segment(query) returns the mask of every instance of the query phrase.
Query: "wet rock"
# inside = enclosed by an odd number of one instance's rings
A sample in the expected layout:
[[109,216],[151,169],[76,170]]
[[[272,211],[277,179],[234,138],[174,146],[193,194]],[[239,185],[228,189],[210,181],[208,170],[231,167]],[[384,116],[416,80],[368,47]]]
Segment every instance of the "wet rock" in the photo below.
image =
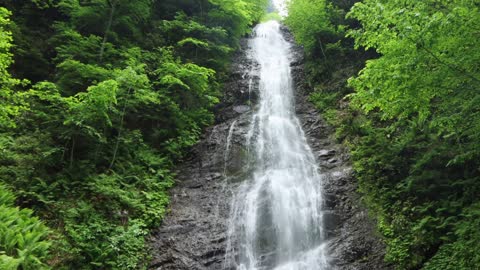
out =
[[337,163],[338,159],[334,158],[332,158],[328,160],[328,163],[332,164]]
[[322,159],[329,158],[335,155],[336,151],[334,150],[325,150],[323,149],[318,151],[318,157]]
[[236,112],[240,114],[242,114],[251,110],[250,106],[245,105],[241,105],[239,106],[235,106],[234,105],[233,110]]

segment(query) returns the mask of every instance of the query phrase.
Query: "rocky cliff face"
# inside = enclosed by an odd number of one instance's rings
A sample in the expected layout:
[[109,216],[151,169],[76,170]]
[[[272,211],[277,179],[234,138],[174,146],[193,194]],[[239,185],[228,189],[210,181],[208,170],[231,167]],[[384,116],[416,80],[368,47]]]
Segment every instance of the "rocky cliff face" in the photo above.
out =
[[[191,151],[183,163],[177,168],[178,178],[176,185],[171,191],[172,196],[171,200],[170,211],[159,230],[152,236],[151,243],[153,258],[150,268],[155,269],[187,270],[198,269],[223,269],[223,264],[226,246],[229,214],[231,195],[230,187],[226,185],[226,177],[234,178],[235,174],[240,172],[245,161],[242,159],[245,148],[245,137],[248,130],[253,108],[249,104],[254,102],[256,96],[255,92],[249,93],[248,89],[255,89],[258,84],[258,77],[255,76],[256,66],[247,56],[246,52],[248,48],[247,40],[242,40],[242,48],[234,58],[229,80],[225,84],[224,97],[221,104],[216,108],[216,124],[205,132],[202,139]],[[231,146],[226,156],[227,138],[231,129]]]
[[[201,141],[194,147],[181,165],[177,169],[177,184],[171,191],[172,199],[170,210],[161,227],[150,238],[153,259],[149,269],[170,270],[223,269],[225,253],[232,188],[243,178],[246,152],[245,140],[256,101],[258,85],[257,64],[247,57],[248,45],[245,39],[242,43],[242,50],[235,56],[229,81],[225,84],[225,95],[223,101],[216,109],[216,124],[206,131]],[[292,47],[292,68],[296,92],[296,112],[301,121],[310,145],[317,158],[319,169],[324,179],[324,187],[328,210],[327,227],[330,237],[330,252],[335,264],[335,269],[391,269],[382,262],[385,248],[374,232],[374,226],[360,202],[360,197],[356,192],[357,186],[348,159],[348,153],[331,138],[334,131],[325,122],[307,99],[308,89],[304,82],[302,48]],[[291,34],[285,28],[284,36],[293,43]],[[228,137],[230,144],[226,146]]]

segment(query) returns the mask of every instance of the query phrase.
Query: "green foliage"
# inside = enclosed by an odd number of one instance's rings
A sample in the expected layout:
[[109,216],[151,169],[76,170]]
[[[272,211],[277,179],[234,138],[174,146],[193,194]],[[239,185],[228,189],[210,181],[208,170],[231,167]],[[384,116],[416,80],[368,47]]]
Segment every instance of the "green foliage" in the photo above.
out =
[[295,36],[297,42],[301,44],[305,47],[306,52],[311,53],[318,49],[323,50],[326,42],[322,41],[324,35],[336,35],[335,30],[331,23],[330,18],[332,16],[331,12],[333,11],[332,6],[325,0],[317,0],[313,1],[307,0],[294,0],[289,3],[289,15],[286,20],[286,22]]
[[[342,82],[342,86],[335,86],[336,90],[328,90],[326,82],[334,76],[346,76],[346,74],[342,74],[342,69],[354,63],[360,62],[365,56],[354,51],[352,39],[345,37],[345,29],[355,26],[356,22],[345,18],[345,15],[355,1],[323,0],[293,0],[289,2],[289,15],[284,21],[289,27],[298,43],[304,47],[307,58],[305,64],[305,69],[312,85],[321,84],[323,89],[327,92],[340,92],[339,97],[344,95],[350,91]],[[351,63],[346,63],[346,58],[350,59]],[[332,78],[335,80],[339,78]]]
[[[475,45],[476,28],[480,25],[480,19],[477,12],[479,8],[473,3],[464,3],[464,1],[450,1],[444,4],[443,10],[435,8],[438,1],[424,1],[420,3],[408,3],[391,1],[384,5],[378,5],[372,1],[365,1],[365,3],[357,4],[349,16],[354,16],[362,22],[363,27],[358,30],[351,31],[350,35],[356,38],[357,44],[368,48],[372,47],[382,54],[381,58],[370,61],[357,79],[352,80],[351,84],[357,89],[356,100],[364,101],[363,109],[367,112],[377,108],[382,111],[382,118],[389,119],[396,117],[406,117],[416,113],[420,119],[429,118],[433,99],[442,99],[447,96],[473,91],[480,85],[480,78],[477,78],[478,66],[475,61],[480,57]],[[370,23],[373,16],[382,16],[374,23]],[[414,76],[414,74],[424,74],[430,76],[426,77]],[[375,86],[366,86],[364,82]]]
[[[480,21],[478,4],[471,1],[397,1],[365,0],[354,5],[354,1],[339,1],[321,2],[320,10],[309,12],[314,2],[294,0],[291,4],[294,11],[288,19],[298,40],[305,44],[310,80],[316,87],[310,98],[324,114],[329,123],[337,127],[337,137],[351,149],[353,164],[364,200],[378,222],[378,228],[387,246],[385,260],[399,269],[475,269],[478,264],[478,209],[480,189],[479,162],[480,120],[478,110],[480,79],[480,51],[476,43]],[[320,18],[327,18],[340,34],[348,24],[347,38],[326,45],[324,58],[330,70],[328,74],[319,74],[325,71],[325,64],[316,61],[315,46],[322,48],[323,40],[315,40],[309,31],[319,25],[308,22],[302,25],[302,17],[316,19],[315,14]],[[352,54],[352,38],[356,47],[369,50],[363,55]],[[346,19],[339,18],[353,6]],[[366,57],[375,58],[360,66]],[[359,68],[363,68],[358,74],[347,81]],[[329,36],[320,34],[320,38]]]
[[250,31],[249,26],[253,23],[260,20],[260,18],[264,15],[264,11],[268,3],[266,0],[209,0],[209,2],[215,6],[209,11],[208,17],[214,25],[223,25],[232,37],[239,37],[249,32]]
[[[126,0],[113,0],[109,1],[105,0],[81,1],[77,0],[63,0],[58,2],[58,6],[62,12],[70,17],[69,21],[76,29],[85,35],[93,34],[94,35],[110,38],[114,40],[121,39],[125,37],[134,38],[141,38],[141,25],[148,21],[152,12],[151,8],[153,0],[128,1]],[[116,34],[121,31],[122,37]]]
[[[473,2],[459,1],[392,1],[380,4],[376,1],[364,1],[353,8],[350,14],[362,23],[362,28],[350,31],[349,35],[355,38],[357,45],[375,49],[381,54],[380,58],[368,61],[366,66],[357,77],[349,81],[356,91],[351,97],[355,107],[373,116],[384,128],[373,128],[368,136],[382,132],[387,139],[381,147],[385,148],[385,144],[390,145],[389,153],[398,155],[397,162],[384,154],[368,154],[363,137],[357,150],[358,168],[363,169],[369,168],[370,174],[376,174],[380,172],[362,161],[376,157],[384,159],[385,166],[393,168],[391,172],[383,172],[382,191],[372,187],[379,185],[378,178],[366,175],[359,177],[365,186],[371,186],[370,195],[378,200],[376,204],[384,205],[396,199],[402,203],[394,208],[397,217],[403,219],[404,227],[393,227],[393,234],[389,237],[387,259],[398,264],[400,268],[408,269],[420,266],[434,254],[432,261],[427,264],[429,269],[440,269],[445,260],[457,258],[454,252],[445,252],[453,246],[458,249],[464,243],[461,235],[452,233],[460,226],[466,229],[476,226],[460,213],[463,208],[467,208],[478,199],[468,190],[478,190],[478,140],[480,117],[471,104],[479,99],[477,90],[480,86],[480,71],[477,64],[480,59],[480,53],[474,37],[480,24],[479,8]],[[390,224],[394,222],[391,214],[385,214]],[[457,265],[457,269],[470,269],[467,263],[464,267]],[[412,210],[404,205],[413,205]],[[463,255],[469,257],[467,249]]]
[[271,20],[282,21],[283,19],[281,15],[279,13],[275,12],[270,12],[272,13],[269,13],[263,16],[261,19],[262,22],[266,22]]
[[12,14],[7,9],[0,7],[0,106],[3,108],[0,111],[0,128],[8,128],[15,127],[15,123],[10,119],[20,114],[24,107],[20,104],[17,96],[14,92],[14,88],[18,86],[21,82],[19,80],[12,78],[8,71],[8,69],[13,62],[12,55],[10,52],[12,45],[12,34],[6,28],[10,22],[8,17]]
[[51,243],[47,238],[51,231],[41,222],[37,218],[32,216],[32,211],[25,209],[20,209],[14,206],[15,197],[4,185],[0,183],[0,268],[5,270],[28,269],[50,269],[47,265],[48,253]]
[[455,241],[441,246],[439,250],[425,266],[423,269],[428,270],[434,270],[443,269],[447,270],[460,269],[474,269],[480,264],[480,257],[478,253],[478,249],[480,244],[480,235],[477,228],[480,226],[480,211],[479,202],[462,211],[461,217],[464,219],[456,225],[453,230],[456,239]]
[[[228,68],[230,54],[238,47],[241,36],[249,32],[250,25],[262,18],[267,1],[248,0],[154,1],[98,0],[90,1],[66,0],[0,1],[13,12],[13,16],[7,9],[0,8],[0,162],[0,181],[13,189],[17,198],[15,202],[21,207],[30,208],[61,236],[45,240],[48,230],[26,210],[14,209],[12,201],[0,187],[0,200],[8,200],[8,210],[0,212],[0,234],[11,218],[15,223],[24,220],[32,231],[32,246],[0,252],[0,268],[13,269],[19,265],[21,269],[141,269],[146,267],[148,258],[145,236],[162,221],[169,201],[168,190],[174,183],[173,167],[184,155],[186,150],[197,142],[203,129],[214,122],[213,107],[219,102],[221,81]],[[47,248],[51,245],[51,256],[46,260]],[[14,77],[29,79],[32,84]]]
[[[102,44],[102,38],[99,36],[91,35],[85,36],[68,25],[64,23],[57,23],[55,27],[58,34],[52,39],[53,44],[56,45],[56,50],[57,54],[54,61],[59,64],[66,61],[77,61],[86,65],[89,64],[98,65],[98,59]],[[114,63],[123,58],[121,54],[114,47],[111,43],[105,44],[103,59],[106,63]]]
[[167,38],[168,44],[174,47],[176,52],[185,59],[193,61],[199,64],[221,70],[225,69],[225,61],[226,57],[232,50],[232,46],[236,45],[234,40],[232,41],[226,29],[217,26],[211,27],[198,22],[182,13],[178,13],[174,20],[167,21],[163,21],[161,26],[163,36]]
[[316,89],[310,96],[310,101],[314,103],[320,112],[324,112],[328,109],[335,106],[335,104],[338,99],[338,97],[339,93],[330,93],[326,91],[323,91],[319,89]]

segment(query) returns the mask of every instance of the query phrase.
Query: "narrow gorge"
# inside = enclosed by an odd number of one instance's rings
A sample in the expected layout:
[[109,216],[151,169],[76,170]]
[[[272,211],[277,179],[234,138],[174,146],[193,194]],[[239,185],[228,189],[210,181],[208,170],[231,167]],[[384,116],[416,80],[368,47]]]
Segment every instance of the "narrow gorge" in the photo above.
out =
[[303,49],[295,44],[292,36],[286,28],[274,20],[256,26],[251,37],[242,41],[242,49],[236,55],[229,80],[225,85],[225,98],[217,108],[216,125],[207,130],[200,143],[193,148],[185,162],[177,168],[178,181],[172,192],[171,208],[160,229],[151,237],[153,260],[150,269],[222,269],[255,270],[264,269],[287,270],[358,269],[390,269],[383,261],[384,247],[374,232],[374,227],[356,192],[357,188],[345,150],[332,139],[333,129],[329,127],[307,99],[309,88],[304,84]]

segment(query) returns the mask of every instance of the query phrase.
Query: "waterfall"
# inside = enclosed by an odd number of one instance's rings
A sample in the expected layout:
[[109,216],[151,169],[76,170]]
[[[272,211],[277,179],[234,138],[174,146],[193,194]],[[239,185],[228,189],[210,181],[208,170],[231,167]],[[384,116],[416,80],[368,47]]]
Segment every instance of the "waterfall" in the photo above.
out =
[[227,169],[228,161],[231,145],[233,134],[237,120],[236,120],[234,121],[233,121],[228,131],[228,134],[226,140],[226,145],[224,155],[224,170],[223,175],[224,173],[224,178],[227,179]]
[[247,143],[250,150],[252,172],[242,184],[234,191],[229,226],[225,265],[225,269],[250,270],[320,270],[329,268],[323,227],[322,196],[322,179],[317,170],[316,161],[308,144],[300,123],[295,114],[294,97],[290,67],[290,45],[282,36],[279,23],[274,20],[258,25],[254,30],[254,37],[250,40],[251,56],[260,66],[259,103],[247,136]]

